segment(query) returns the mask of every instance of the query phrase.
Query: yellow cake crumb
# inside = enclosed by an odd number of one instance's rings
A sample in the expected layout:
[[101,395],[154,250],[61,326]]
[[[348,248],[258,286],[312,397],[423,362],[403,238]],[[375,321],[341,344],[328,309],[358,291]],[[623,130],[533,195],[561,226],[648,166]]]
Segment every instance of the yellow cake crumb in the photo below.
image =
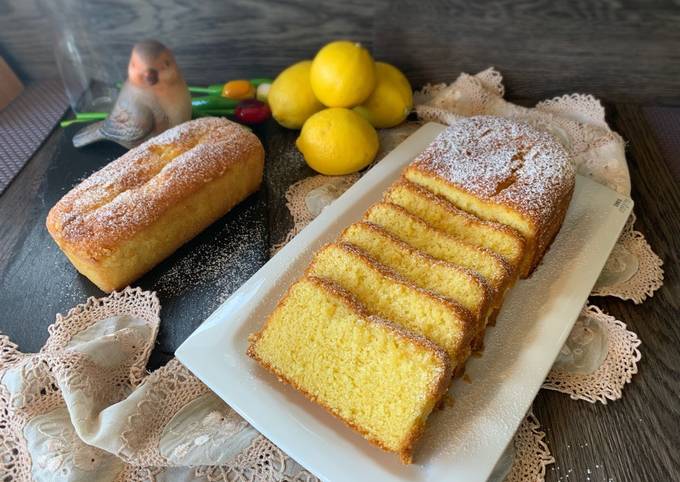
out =
[[330,244],[319,250],[308,269],[307,274],[332,281],[355,296],[368,311],[397,323],[414,332],[425,337],[445,349],[455,365],[467,358],[471,351],[471,342],[476,330],[470,313],[458,304],[417,288],[408,282],[393,275],[384,267],[350,245],[344,244]]
[[494,290],[494,306],[500,305],[503,295],[513,280],[512,271],[502,258],[489,250],[468,244],[435,228],[416,216],[412,215],[396,204],[381,202],[371,207],[365,215],[365,220],[379,225],[398,238],[432,256],[472,270],[480,274]]
[[356,246],[381,263],[390,268],[417,286],[426,289],[457,302],[470,311],[477,320],[482,321],[490,307],[490,291],[484,280],[479,276],[469,270],[442,260],[434,258],[412,247],[391,235],[381,227],[367,222],[359,222],[348,227],[340,236],[340,240]]
[[393,185],[387,192],[384,197],[386,201],[399,205],[412,214],[419,217],[436,228],[476,246],[490,249],[500,255],[515,269],[522,269],[525,256],[525,242],[523,237],[515,230],[505,225],[480,219],[455,207],[451,203],[418,185],[405,180],[401,180]]
[[451,366],[445,352],[423,338],[412,335],[390,322],[370,316],[351,296],[329,282],[314,278],[303,278],[292,286],[281,300],[261,331],[252,336],[248,354],[269,370],[360,432],[370,441],[386,450],[399,453],[404,462],[410,462],[414,443],[422,431],[427,417],[444,394],[451,376]]

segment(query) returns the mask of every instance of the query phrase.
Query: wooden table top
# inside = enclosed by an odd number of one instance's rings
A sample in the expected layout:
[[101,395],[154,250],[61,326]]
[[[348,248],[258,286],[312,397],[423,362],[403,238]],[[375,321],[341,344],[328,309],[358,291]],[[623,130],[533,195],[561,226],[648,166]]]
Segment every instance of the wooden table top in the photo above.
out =
[[[548,469],[546,480],[601,481],[680,480],[680,357],[680,268],[677,261],[680,254],[680,180],[672,174],[680,169],[663,156],[640,106],[620,104],[608,107],[611,125],[629,141],[628,152],[638,230],[642,231],[656,253],[664,260],[665,284],[653,297],[640,306],[612,298],[594,298],[590,301],[627,324],[642,339],[640,369],[624,392],[623,400],[603,405],[571,400],[567,395],[542,389],[534,404],[534,412],[547,434],[547,442],[557,462]],[[101,144],[78,151],[69,143],[76,128],[56,129],[0,198],[0,330],[27,352],[40,350],[48,335],[47,329],[57,314],[85,301],[86,297],[104,295],[76,272],[50,239],[43,222],[50,208],[73,184],[124,152],[119,147]],[[268,259],[270,246],[282,240],[292,223],[283,198],[288,185],[312,174],[292,145],[297,134],[270,124],[258,132],[268,149],[264,188],[228,214],[139,281],[139,287],[156,290],[162,303],[162,323],[149,368],[153,369],[165,363],[185,338],[223,301]]]

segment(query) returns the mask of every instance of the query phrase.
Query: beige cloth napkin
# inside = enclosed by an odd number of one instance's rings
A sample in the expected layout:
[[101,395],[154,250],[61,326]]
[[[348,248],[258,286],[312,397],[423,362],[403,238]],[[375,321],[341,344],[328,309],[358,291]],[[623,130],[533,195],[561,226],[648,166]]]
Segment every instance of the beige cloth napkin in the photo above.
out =
[[160,305],[154,293],[129,288],[102,299],[91,299],[62,316],[49,329],[50,337],[39,354],[23,354],[3,335],[0,339],[0,472],[11,475],[13,481],[212,480],[246,480],[250,481],[307,480],[311,476],[256,431],[174,359],[164,367],[147,376],[145,367],[158,330]]

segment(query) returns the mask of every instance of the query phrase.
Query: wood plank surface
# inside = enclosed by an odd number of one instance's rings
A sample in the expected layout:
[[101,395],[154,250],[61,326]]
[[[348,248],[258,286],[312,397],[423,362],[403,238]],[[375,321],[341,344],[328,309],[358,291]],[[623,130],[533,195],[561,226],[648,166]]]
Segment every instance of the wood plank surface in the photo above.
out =
[[[86,63],[101,63],[101,57],[114,66],[113,71],[124,75],[132,45],[140,39],[156,38],[173,49],[187,81],[200,85],[222,82],[235,78],[273,76],[292,63],[305,58],[311,58],[324,43],[339,37],[347,37],[370,46],[376,9],[384,2],[373,2],[321,0],[312,4],[302,0],[264,1],[254,2],[247,0],[209,0],[198,2],[182,0],[165,1],[157,0],[141,2],[132,0],[102,1],[76,0],[59,0],[44,3],[37,0],[0,0],[0,55],[6,55],[9,63],[28,79],[53,78],[58,75],[52,49],[54,42],[50,27],[54,21],[60,31],[70,28]],[[56,39],[64,38],[64,34],[57,34]]]
[[674,0],[636,1],[583,0],[558,2],[547,0],[485,0],[470,2],[455,0],[425,0],[417,2],[399,0],[390,3],[381,16],[381,22],[376,24],[374,49],[377,54],[403,68],[414,85],[453,81],[460,71],[473,73],[493,65],[504,73],[506,87],[509,95],[541,99],[570,92],[587,92],[611,102],[657,102],[680,103],[678,72],[671,73],[680,62],[680,8]]
[[[190,82],[205,84],[243,76],[273,76],[292,62],[312,56],[321,45],[334,38],[350,38],[371,47],[376,57],[402,66],[414,85],[453,80],[460,71],[475,72],[493,64],[505,74],[509,94],[540,99],[572,91],[590,92],[608,101],[680,104],[680,6],[676,0],[571,0],[563,3],[546,0],[483,0],[472,2],[461,0],[379,0],[374,2],[321,0],[312,4],[303,0],[259,1],[238,0],[190,2],[183,0],[137,2],[132,0],[56,0],[48,3],[35,0],[0,0],[0,52],[25,80],[55,78],[58,74],[52,48],[69,28],[87,64],[99,64],[98,69],[123,75],[133,42],[150,36],[165,42],[176,51],[179,64]],[[56,23],[58,35],[54,36],[50,28]]]

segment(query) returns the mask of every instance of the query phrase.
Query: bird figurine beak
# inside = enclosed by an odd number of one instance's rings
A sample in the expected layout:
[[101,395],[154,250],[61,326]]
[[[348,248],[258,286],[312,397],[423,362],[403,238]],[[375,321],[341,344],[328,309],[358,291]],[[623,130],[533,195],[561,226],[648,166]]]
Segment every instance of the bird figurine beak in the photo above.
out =
[[148,69],[144,74],[144,80],[147,84],[151,86],[155,85],[158,81],[159,79],[158,75],[158,71],[155,69]]

